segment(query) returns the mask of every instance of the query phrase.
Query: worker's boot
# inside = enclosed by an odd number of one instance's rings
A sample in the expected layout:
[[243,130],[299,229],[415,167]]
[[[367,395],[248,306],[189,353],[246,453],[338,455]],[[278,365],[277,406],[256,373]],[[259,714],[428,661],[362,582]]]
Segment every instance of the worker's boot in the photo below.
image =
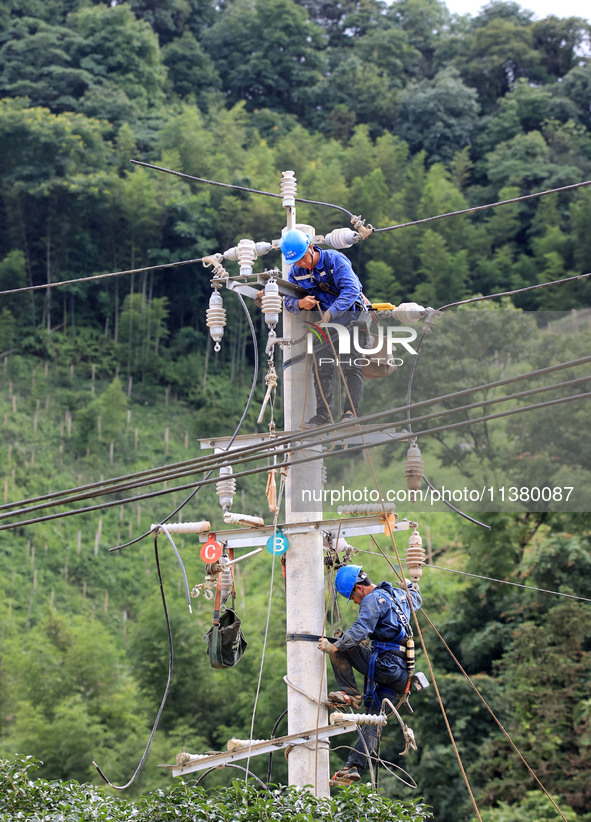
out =
[[340,786],[345,787],[360,781],[361,776],[357,767],[358,766],[353,765],[347,766],[336,772],[334,776],[329,781],[330,787]]
[[328,699],[331,704],[335,706],[348,706],[358,713],[363,707],[363,697],[359,694],[349,694],[343,691],[337,691],[328,693]]

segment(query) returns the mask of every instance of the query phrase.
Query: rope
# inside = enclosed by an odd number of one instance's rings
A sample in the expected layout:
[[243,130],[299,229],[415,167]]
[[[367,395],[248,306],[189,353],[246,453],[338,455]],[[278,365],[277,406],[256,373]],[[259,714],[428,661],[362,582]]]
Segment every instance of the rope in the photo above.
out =
[[551,795],[544,786],[521,753],[500,721],[490,707],[469,676],[453,653],[451,649],[445,641],[428,616],[423,609],[423,615],[442,643],[458,668],[464,676],[472,689],[477,695],[496,723],[535,781],[542,790],[561,817],[565,822],[569,822],[560,809]]
[[[243,424],[253,399],[258,380],[259,357],[258,354],[258,341],[255,328],[251,317],[242,295],[237,292],[237,296],[246,315],[250,329],[254,352],[254,357],[253,376],[250,390],[246,405],[234,432],[231,437],[225,451],[229,451],[239,432]],[[179,504],[162,522],[165,523],[178,513],[197,493],[202,486],[202,483],[198,483],[184,501]],[[148,531],[130,541],[110,549],[110,553],[131,545],[145,538],[150,532]],[[203,481],[206,482],[209,478],[213,469],[208,472]],[[174,491],[179,489],[170,489]]]
[[[263,672],[270,618],[274,580],[274,576],[276,555],[273,552],[271,567],[271,575],[269,596],[260,667],[252,714],[249,739],[249,747],[246,767],[247,771],[245,781],[248,781],[248,771],[251,755],[254,732],[254,725]],[[273,528],[273,532],[274,546],[277,530],[277,524],[285,483],[285,478],[282,471],[276,510],[274,515]]]

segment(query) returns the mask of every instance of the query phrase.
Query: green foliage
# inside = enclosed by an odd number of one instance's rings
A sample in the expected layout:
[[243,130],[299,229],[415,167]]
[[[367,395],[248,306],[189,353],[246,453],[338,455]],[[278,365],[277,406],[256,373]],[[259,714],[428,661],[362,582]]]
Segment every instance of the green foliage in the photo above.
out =
[[56,783],[30,777],[39,764],[30,757],[20,757],[10,761],[0,761],[0,818],[3,822],[13,818],[36,819],[41,812],[44,819],[67,815],[69,819],[84,818],[122,822],[132,817],[140,822],[157,819],[163,821],[189,817],[194,820],[229,822],[270,819],[300,822],[329,819],[338,822],[415,822],[432,818],[425,804],[412,801],[390,801],[366,786],[352,787],[342,791],[332,799],[317,799],[310,793],[291,788],[284,788],[262,791],[256,786],[235,780],[231,787],[217,789],[209,793],[204,788],[179,781],[172,787],[135,802],[111,798],[91,787],[74,782]]

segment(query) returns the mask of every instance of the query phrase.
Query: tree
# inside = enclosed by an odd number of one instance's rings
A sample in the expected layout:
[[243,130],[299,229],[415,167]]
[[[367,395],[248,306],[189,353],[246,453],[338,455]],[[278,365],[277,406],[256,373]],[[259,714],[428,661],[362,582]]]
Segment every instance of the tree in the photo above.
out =
[[308,21],[305,11],[292,0],[230,0],[208,34],[207,46],[222,79],[223,89],[231,104],[245,99],[249,111],[264,105],[280,112],[289,112],[305,119],[313,102],[312,91],[320,80],[323,67],[322,32],[316,25]]
[[449,162],[456,153],[471,143],[478,122],[479,108],[476,91],[463,83],[457,71],[453,69],[446,69],[439,72],[432,81],[424,80],[409,84],[399,96],[399,111],[394,126],[394,131],[407,142],[412,152],[426,150],[430,162]]

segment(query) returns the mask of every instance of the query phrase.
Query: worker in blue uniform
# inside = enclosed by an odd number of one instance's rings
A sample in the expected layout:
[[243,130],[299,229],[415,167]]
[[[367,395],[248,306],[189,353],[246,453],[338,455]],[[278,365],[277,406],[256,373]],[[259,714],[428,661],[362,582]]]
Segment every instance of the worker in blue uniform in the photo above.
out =
[[[282,254],[287,262],[292,264],[288,274],[288,280],[306,290],[308,294],[302,298],[287,296],[284,301],[286,310],[293,313],[318,309],[320,313],[319,322],[340,323],[350,329],[367,303],[362,293],[362,286],[348,258],[343,254],[332,249],[324,250],[310,242],[310,237],[299,229],[291,229],[284,234],[281,243]],[[307,427],[331,423],[334,372],[337,361],[341,368],[347,389],[342,419],[353,419],[357,417],[363,390],[363,374],[352,347],[350,356],[339,357],[337,335],[331,330],[333,344],[315,349],[316,363],[314,370],[314,380],[316,395],[316,414],[306,423]]]
[[[364,700],[357,686],[354,669],[365,676],[365,700],[367,713],[378,713],[380,708],[379,700],[375,699],[375,689],[398,694],[404,693],[407,686],[406,643],[412,633],[410,626],[411,609],[406,590],[394,587],[388,580],[375,585],[359,565],[345,565],[338,570],[335,580],[337,593],[359,605],[359,616],[352,626],[333,642],[324,636],[318,642],[319,649],[329,655],[339,691],[329,693],[329,700],[334,704],[348,705],[356,711],[360,711]],[[362,736],[350,753],[345,765],[333,778],[334,784],[349,784],[359,780],[368,763],[367,754],[375,750],[377,742],[377,725],[364,725],[361,732]],[[423,602],[417,585],[406,580],[413,610],[418,610]],[[368,638],[372,641],[372,650],[360,644]]]

